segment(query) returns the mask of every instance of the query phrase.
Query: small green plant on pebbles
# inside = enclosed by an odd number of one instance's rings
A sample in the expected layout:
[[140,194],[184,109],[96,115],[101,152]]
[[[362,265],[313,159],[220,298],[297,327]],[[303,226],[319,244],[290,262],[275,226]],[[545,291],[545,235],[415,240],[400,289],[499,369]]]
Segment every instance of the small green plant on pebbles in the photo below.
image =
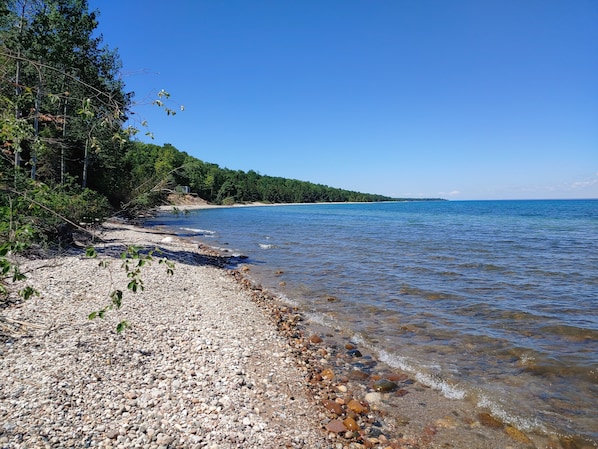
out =
[[[156,248],[146,253],[141,253],[141,248],[134,246],[128,246],[126,250],[121,253],[120,257],[122,261],[121,267],[125,270],[128,280],[127,289],[133,293],[144,290],[144,285],[142,275],[142,268],[147,265],[151,264],[154,260],[154,255],[161,253],[160,249]],[[111,302],[103,308],[88,315],[88,319],[92,320],[98,317],[103,319],[108,310],[121,309],[123,298],[123,290],[119,289],[115,289],[109,294]],[[165,258],[159,258],[158,263],[166,266],[166,271],[168,275],[174,275],[174,263]],[[117,324],[116,331],[119,333],[131,326],[128,321],[124,320]],[[90,258],[97,258],[98,254],[94,247],[89,247],[86,251],[86,256]],[[110,263],[106,260],[101,260],[98,265],[103,268],[107,268]]]

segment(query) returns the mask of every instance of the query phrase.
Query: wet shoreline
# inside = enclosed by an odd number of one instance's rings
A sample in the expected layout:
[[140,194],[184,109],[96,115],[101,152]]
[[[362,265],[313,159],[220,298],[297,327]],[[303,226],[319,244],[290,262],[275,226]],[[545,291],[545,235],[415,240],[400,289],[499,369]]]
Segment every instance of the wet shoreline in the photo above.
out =
[[[478,407],[465,400],[447,398],[440,392],[416,380],[413,375],[384,363],[361,342],[357,341],[345,332],[310,320],[304,310],[265,288],[252,278],[251,262],[246,262],[246,255],[237,257],[200,242],[202,252],[224,257],[228,266],[227,273],[238,283],[251,293],[252,297],[261,307],[265,308],[293,349],[301,367],[305,369],[309,387],[317,404],[325,409],[327,417],[320,422],[325,430],[331,425],[334,433],[343,443],[370,444],[399,448],[450,447],[473,447],[484,449],[501,447],[524,448],[575,449],[590,448],[586,443],[569,438],[535,432],[526,433],[494,416],[490,409]],[[185,236],[186,238],[196,241],[197,237]]]

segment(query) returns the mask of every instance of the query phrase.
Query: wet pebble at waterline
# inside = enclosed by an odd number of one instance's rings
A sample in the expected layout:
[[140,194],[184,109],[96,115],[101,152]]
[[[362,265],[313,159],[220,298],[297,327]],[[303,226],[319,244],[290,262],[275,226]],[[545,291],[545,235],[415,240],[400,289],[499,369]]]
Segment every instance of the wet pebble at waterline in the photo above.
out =
[[[581,447],[540,436],[529,437],[523,432],[511,426],[490,424],[501,422],[487,413],[480,413],[460,401],[451,401],[411,378],[408,374],[391,369],[373,359],[353,342],[340,340],[332,333],[324,335],[308,331],[309,324],[304,321],[297,309],[277,302],[276,298],[235,271],[230,271],[244,286],[252,291],[255,300],[270,310],[278,327],[286,336],[298,359],[308,381],[308,386],[321,407],[320,422],[323,430],[327,432],[329,439],[339,441],[342,448],[389,448],[394,449],[453,448],[476,447],[482,449],[493,449],[499,447],[522,448],[580,449]],[[360,351],[360,357],[355,357],[355,351]]]

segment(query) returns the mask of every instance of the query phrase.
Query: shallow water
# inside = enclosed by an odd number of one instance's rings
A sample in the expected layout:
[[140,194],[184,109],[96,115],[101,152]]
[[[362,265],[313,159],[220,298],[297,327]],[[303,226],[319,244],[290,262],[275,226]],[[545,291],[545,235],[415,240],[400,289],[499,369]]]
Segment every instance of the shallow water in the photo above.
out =
[[417,379],[454,398],[472,401],[522,429],[579,436],[597,443],[598,437],[598,200],[570,201],[503,201],[431,202],[257,207],[199,210],[184,216],[161,216],[149,223],[166,225],[211,245],[249,256],[251,274],[264,285],[304,308],[312,320],[347,331],[356,342],[371,349],[384,362],[412,373]]

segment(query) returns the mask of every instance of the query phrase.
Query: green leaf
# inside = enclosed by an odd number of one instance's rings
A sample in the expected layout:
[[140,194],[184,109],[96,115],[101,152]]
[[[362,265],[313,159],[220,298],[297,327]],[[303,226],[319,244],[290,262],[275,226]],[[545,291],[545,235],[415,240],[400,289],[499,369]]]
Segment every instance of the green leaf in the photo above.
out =
[[132,280],[128,283],[127,288],[135,293],[137,292],[138,284],[138,283],[136,280]]
[[95,319],[98,315],[98,312],[96,311],[94,312],[93,312],[88,315],[88,319],[91,320]]
[[89,247],[87,248],[86,249],[86,257],[91,258],[96,258],[97,256],[97,252],[95,248],[93,247]]
[[1,245],[0,246],[0,257],[3,257],[7,255],[11,248],[11,246],[9,243],[5,243]]
[[20,272],[18,267],[16,266],[13,267],[14,270],[12,280],[14,282],[21,281],[26,279],[26,276]]
[[127,328],[130,328],[131,326],[129,322],[125,321],[121,321],[117,326],[116,329],[117,333],[120,333]]
[[8,260],[4,259],[0,259],[0,274],[2,275],[6,275],[10,270],[12,266],[12,265]]
[[26,300],[30,299],[34,295],[39,297],[40,296],[39,292],[35,289],[33,288],[28,286],[18,292],[19,296],[23,297]]
[[123,293],[121,290],[116,290],[111,293],[112,304],[113,303],[117,308],[117,309],[121,307],[122,303]]

